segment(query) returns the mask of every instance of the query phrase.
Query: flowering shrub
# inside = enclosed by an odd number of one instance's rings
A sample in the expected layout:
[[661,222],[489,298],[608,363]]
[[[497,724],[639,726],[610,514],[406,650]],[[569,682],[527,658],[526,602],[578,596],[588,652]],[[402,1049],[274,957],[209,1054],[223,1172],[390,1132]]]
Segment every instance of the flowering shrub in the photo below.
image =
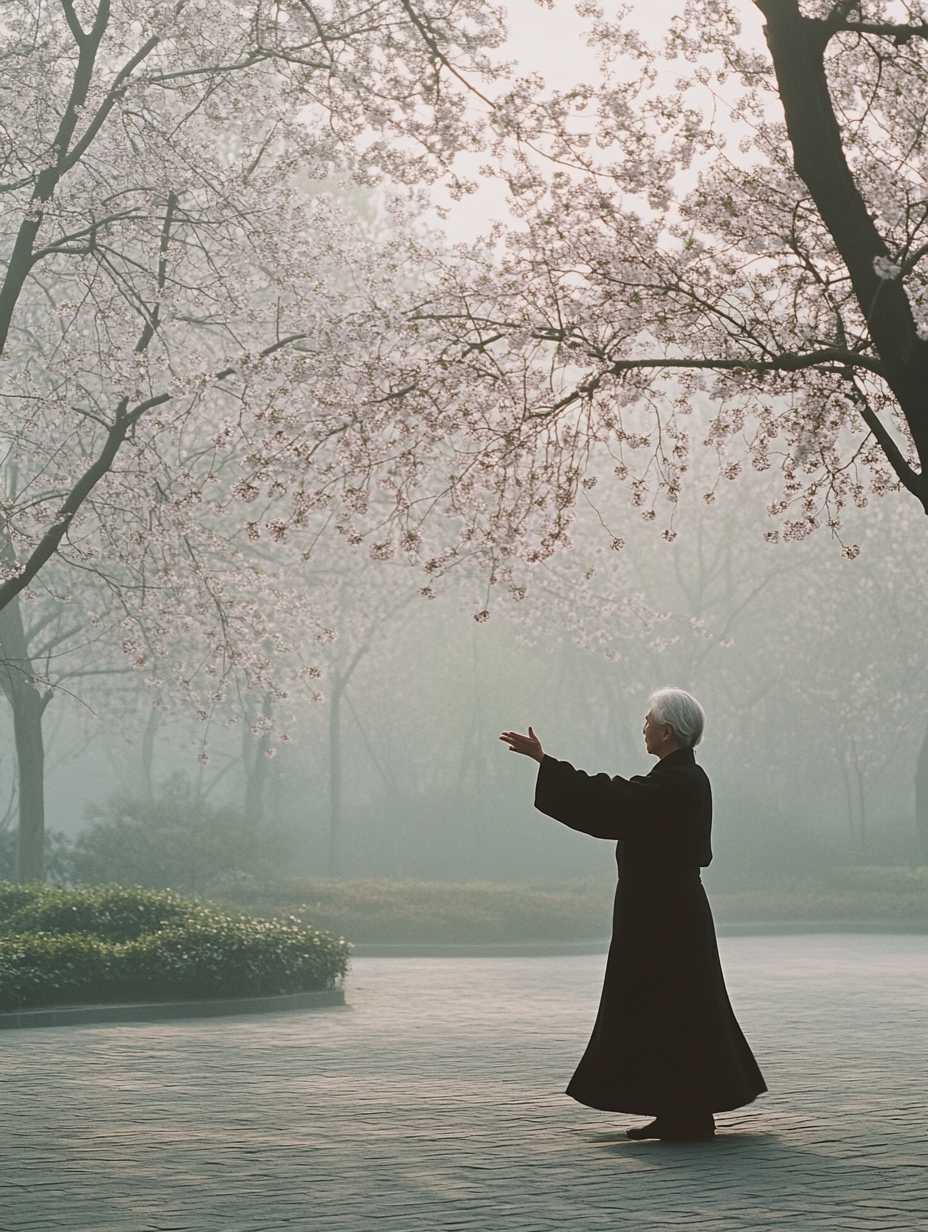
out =
[[190,918],[191,911],[204,910],[170,890],[150,891],[113,884],[77,889],[68,889],[46,885],[21,885],[0,881],[0,934],[40,933],[70,934],[83,933],[113,943],[127,942]]
[[0,1010],[38,1005],[138,999],[163,999],[266,995],[330,988],[347,970],[349,948],[345,940],[294,921],[282,922],[226,914],[184,899],[169,891],[155,892],[107,885],[90,890],[62,890],[44,886],[18,886],[0,882]]

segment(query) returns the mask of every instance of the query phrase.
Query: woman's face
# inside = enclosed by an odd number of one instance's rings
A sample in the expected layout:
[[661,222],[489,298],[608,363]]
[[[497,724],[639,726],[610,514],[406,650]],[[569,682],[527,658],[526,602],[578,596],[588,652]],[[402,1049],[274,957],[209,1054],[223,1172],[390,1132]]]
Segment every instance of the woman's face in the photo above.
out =
[[674,730],[671,725],[658,723],[649,711],[644,720],[643,731],[647,753],[660,757],[666,750],[668,745],[674,742]]

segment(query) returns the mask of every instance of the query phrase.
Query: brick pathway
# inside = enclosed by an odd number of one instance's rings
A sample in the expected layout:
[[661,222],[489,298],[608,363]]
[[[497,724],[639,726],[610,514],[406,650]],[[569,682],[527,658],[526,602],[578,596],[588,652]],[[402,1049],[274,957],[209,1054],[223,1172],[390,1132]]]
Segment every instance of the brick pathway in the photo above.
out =
[[647,1232],[667,1228],[831,1232],[928,1229],[928,936],[726,937],[721,946],[733,1002],[772,1088],[754,1107],[721,1118],[725,1131],[711,1144],[635,1144],[621,1134],[629,1119],[585,1110],[560,1094],[592,1024],[604,958],[357,959],[348,987],[349,1008],[249,1018],[6,1032],[0,1042],[4,1094],[0,1119],[0,1228],[5,1232],[168,1232],[259,1232],[277,1230],[440,1232],[469,1228],[481,1232]]

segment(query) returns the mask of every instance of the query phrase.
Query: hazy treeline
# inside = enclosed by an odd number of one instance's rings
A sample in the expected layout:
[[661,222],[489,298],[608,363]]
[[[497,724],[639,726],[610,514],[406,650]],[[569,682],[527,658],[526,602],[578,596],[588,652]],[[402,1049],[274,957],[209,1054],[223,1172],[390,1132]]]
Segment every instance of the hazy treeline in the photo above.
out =
[[[852,562],[825,536],[789,545],[765,545],[760,480],[739,480],[683,511],[681,534],[669,544],[612,497],[605,479],[576,525],[574,551],[555,561],[523,599],[493,596],[489,621],[473,620],[484,599],[464,580],[427,602],[414,571],[347,553],[342,590],[327,579],[327,595],[339,594],[339,635],[313,644],[321,673],[316,704],[276,704],[262,717],[210,727],[182,713],[152,711],[142,672],[114,678],[119,728],[63,696],[58,702],[64,721],[51,730],[52,828],[102,825],[85,810],[115,794],[136,802],[135,819],[151,841],[151,801],[167,799],[174,810],[174,862],[188,863],[177,828],[194,827],[199,804],[247,827],[239,863],[254,871],[276,868],[308,875],[395,876],[466,880],[560,879],[610,873],[610,847],[573,834],[533,812],[531,763],[509,756],[496,737],[502,727],[535,725],[549,751],[589,769],[631,774],[649,769],[639,732],[649,689],[668,682],[691,688],[705,703],[710,721],[700,756],[713,778],[718,810],[716,881],[741,884],[838,863],[908,863],[920,860],[914,817],[914,769],[928,719],[925,679],[926,642],[919,616],[925,553],[896,506],[868,509],[857,529],[863,553]],[[621,528],[626,545],[616,552],[601,522]],[[12,798],[9,757],[2,765]]]
[[[922,584],[928,484],[928,210],[924,209],[926,30],[838,6],[825,26],[789,2],[764,4],[766,49],[725,7],[692,5],[650,44],[586,5],[577,32],[600,62],[588,87],[553,89],[507,54],[504,11],[474,0],[298,6],[220,0],[44,6],[9,0],[4,25],[5,189],[0,210],[0,693],[3,697],[0,828],[18,822],[17,877],[75,876],[207,883],[275,868],[312,874],[565,879],[608,869],[610,853],[531,812],[531,769],[497,744],[499,728],[535,724],[550,749],[593,769],[646,770],[639,730],[649,689],[666,682],[692,688],[710,713],[703,757],[717,787],[719,878],[749,880],[841,862],[928,861],[928,774]],[[452,243],[428,221],[472,191],[461,160],[506,193],[508,217],[472,242]],[[773,81],[788,129],[770,127]],[[808,66],[830,85],[808,100]],[[747,120],[736,158],[730,128]]]

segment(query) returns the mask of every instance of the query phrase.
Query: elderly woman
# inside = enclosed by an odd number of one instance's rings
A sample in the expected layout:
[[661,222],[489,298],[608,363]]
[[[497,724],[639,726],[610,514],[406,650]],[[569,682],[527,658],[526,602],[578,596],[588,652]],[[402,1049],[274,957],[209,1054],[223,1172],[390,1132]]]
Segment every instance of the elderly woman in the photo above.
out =
[[732,1010],[723,979],[712,917],[699,872],[711,862],[711,788],[705,772],[696,764],[693,750],[703,734],[704,711],[686,691],[666,687],[651,695],[643,730],[647,752],[659,759],[648,775],[629,778],[590,775],[546,754],[530,726],[527,735],[506,731],[501,737],[511,750],[539,761],[535,807],[571,828],[602,839],[617,840],[619,879],[615,900],[613,931],[600,1007],[590,1042],[566,1092],[589,1107],[654,1117],[650,1124],[626,1131],[632,1139],[705,1140],[715,1135],[714,1113],[746,1105],[767,1087]]

